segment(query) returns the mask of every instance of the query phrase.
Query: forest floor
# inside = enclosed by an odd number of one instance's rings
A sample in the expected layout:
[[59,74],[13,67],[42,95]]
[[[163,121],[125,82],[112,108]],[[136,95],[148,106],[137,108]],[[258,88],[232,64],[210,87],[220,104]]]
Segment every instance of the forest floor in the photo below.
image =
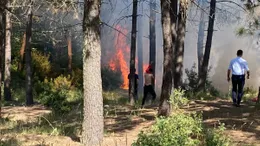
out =
[[[54,127],[56,121],[50,121],[46,119],[48,122],[47,126],[52,128],[50,131],[42,132],[43,129],[36,126],[41,124],[37,119],[46,115],[50,114],[51,111],[40,105],[36,105],[32,107],[12,106],[2,108],[3,116],[7,118],[0,121],[0,146],[14,146],[18,145],[29,146],[80,146],[79,137],[75,136],[60,136],[59,134],[55,134],[59,129]],[[220,122],[225,124],[226,130],[226,135],[229,136],[235,145],[260,145],[260,115],[259,110],[255,107],[253,103],[244,103],[239,107],[233,107],[230,101],[226,100],[219,99],[211,101],[193,100],[188,106],[183,107],[187,111],[193,111],[203,112],[203,121],[206,126],[213,127],[217,126]],[[157,108],[152,107],[148,107],[144,109],[133,108],[126,106],[119,106],[115,107],[106,107],[105,112],[105,131],[104,146],[130,146],[133,141],[137,138],[139,132],[148,128],[154,123],[157,110]],[[81,125],[78,121],[76,125]]]

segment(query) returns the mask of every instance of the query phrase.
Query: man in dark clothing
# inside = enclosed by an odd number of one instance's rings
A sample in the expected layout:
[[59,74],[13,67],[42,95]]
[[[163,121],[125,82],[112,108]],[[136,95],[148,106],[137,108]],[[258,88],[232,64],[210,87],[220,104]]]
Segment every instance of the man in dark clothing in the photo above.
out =
[[[138,82],[139,78],[137,74],[136,73],[136,69],[134,69],[135,75],[135,81],[134,90],[135,96],[134,94],[135,100],[138,100]],[[130,81],[130,74],[128,74],[129,84],[129,90],[131,88]],[[130,92],[130,90],[128,91]],[[130,93],[128,94],[130,95]]]
[[153,85],[154,78],[153,73],[153,68],[152,70],[151,66],[149,66],[146,71],[144,77],[144,82],[145,80],[144,87],[144,96],[142,102],[142,108],[143,108],[148,94],[149,92],[152,96],[152,100],[154,101],[156,99],[156,95]]

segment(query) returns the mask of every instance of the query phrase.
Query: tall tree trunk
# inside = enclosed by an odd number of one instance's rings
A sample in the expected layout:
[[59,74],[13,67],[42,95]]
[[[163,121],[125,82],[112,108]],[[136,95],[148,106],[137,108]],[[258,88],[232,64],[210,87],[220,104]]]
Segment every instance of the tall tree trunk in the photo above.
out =
[[216,0],[211,0],[210,5],[210,13],[209,18],[208,31],[206,43],[204,55],[203,61],[199,78],[199,89],[205,89],[208,72],[208,69],[210,54],[212,42],[214,27],[215,14],[216,4]]
[[174,57],[173,50],[175,47],[174,43],[176,40],[177,35],[176,34],[176,25],[177,5],[178,1],[176,0],[171,1],[171,5],[170,6],[168,0],[161,0],[161,10],[163,37],[163,49],[164,53],[163,70],[162,90],[161,91],[160,104],[159,108],[158,115],[163,116],[168,116],[171,112],[171,107],[169,103],[169,99],[171,94],[172,89],[173,73],[172,68],[173,70],[173,59]]
[[133,105],[135,101],[135,73],[135,69],[136,47],[136,39],[137,23],[137,8],[138,2],[137,0],[133,0],[133,5],[132,22],[132,26],[131,41],[131,45],[130,62],[130,78],[129,97],[130,104]]
[[71,75],[72,69],[72,46],[71,37],[71,33],[72,32],[68,31],[67,41],[68,45],[68,70]]
[[[10,88],[11,80],[11,26],[11,15],[9,11],[7,9],[5,12],[5,44],[5,66],[4,83],[4,99],[7,101],[11,101],[11,92]],[[8,7],[9,7],[10,1],[8,1],[7,6]]]
[[179,88],[182,86],[183,68],[184,49],[184,45],[186,29],[187,10],[188,8],[188,0],[180,0],[179,5],[178,21],[177,30],[177,39],[175,51],[176,56],[174,59],[174,68],[173,72],[174,78],[174,88]]
[[18,68],[19,71],[22,71],[24,67],[24,55],[26,43],[26,33],[23,34],[22,45],[20,49],[20,58]]
[[2,87],[2,70],[3,72],[2,68],[3,70],[2,66],[2,62],[4,47],[4,23],[3,19],[4,15],[4,11],[5,1],[3,1],[1,0],[0,3],[0,119],[1,117],[2,100],[2,89],[1,91]]
[[32,62],[31,49],[31,45],[32,27],[32,15],[33,17],[32,10],[33,3],[34,2],[30,1],[30,5],[29,5],[27,22],[26,27],[26,52],[25,56],[26,62],[26,105],[28,106],[33,105],[34,101],[33,103],[32,85],[32,79],[33,81],[32,72]]
[[[155,78],[156,67],[155,69],[156,65],[156,26],[155,28],[156,22],[156,15],[155,11],[156,7],[156,1],[154,0],[150,0],[150,22],[149,20],[150,28],[150,54],[149,61],[151,65],[152,63],[152,67],[154,71],[153,74]],[[155,85],[155,81],[154,79],[152,84]]]
[[201,68],[203,60],[203,56],[204,44],[204,39],[205,23],[205,18],[204,13],[205,13],[204,11],[206,7],[206,1],[204,0],[200,0],[200,3],[199,3],[201,7],[200,14],[200,20],[198,34],[197,49],[198,65],[198,74],[200,75]]
[[143,17],[139,17],[138,22],[138,40],[137,38],[138,51],[137,56],[138,54],[138,68],[139,84],[138,82],[139,93],[143,93]]
[[83,71],[84,93],[84,116],[83,125],[82,141],[85,146],[100,146],[103,139],[103,130],[104,126],[103,117],[103,101],[102,92],[101,69],[101,51],[100,28],[100,17],[99,19],[100,12],[100,8],[101,0],[85,0],[84,10],[83,25],[84,46],[83,51]]

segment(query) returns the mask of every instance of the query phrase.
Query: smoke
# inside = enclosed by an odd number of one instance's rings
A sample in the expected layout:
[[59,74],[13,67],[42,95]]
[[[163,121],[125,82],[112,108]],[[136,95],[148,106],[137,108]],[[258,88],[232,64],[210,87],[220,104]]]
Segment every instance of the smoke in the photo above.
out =
[[[232,84],[227,82],[227,70],[231,59],[235,58],[237,50],[242,49],[244,52],[243,58],[247,60],[248,62],[251,73],[251,79],[246,80],[246,87],[252,87],[256,89],[259,85],[259,77],[258,72],[260,71],[256,62],[259,62],[260,56],[259,58],[259,53],[258,47],[255,41],[256,36],[252,36],[240,37],[236,35],[236,31],[237,31],[239,27],[243,26],[247,23],[248,17],[243,13],[231,5],[226,5],[229,7],[234,9],[230,9],[230,13],[224,15],[222,11],[217,11],[217,19],[215,23],[215,29],[212,42],[212,46],[210,58],[210,65],[212,68],[210,72],[210,79],[215,87],[224,93],[228,92]],[[195,55],[197,50],[196,45],[196,41],[198,37],[197,30],[197,25],[190,25],[187,30],[185,41],[185,53],[184,64],[185,68],[191,68],[192,64],[197,62],[197,55]],[[227,10],[229,10],[226,8],[219,5],[217,6]],[[204,44],[206,40],[204,37]],[[233,15],[229,14],[233,12]]]
[[[241,48],[244,52],[244,58],[248,61],[251,72],[251,79],[246,81],[246,86],[251,86],[255,88],[259,85],[259,77],[258,72],[260,72],[256,64],[259,60],[259,54],[260,52],[257,48],[256,44],[252,41],[252,37],[240,37],[236,36],[236,31],[243,23],[246,19],[245,15],[242,9],[229,3],[218,3],[216,17],[213,40],[212,41],[212,47],[210,59],[210,65],[212,68],[210,74],[210,79],[213,83],[214,86],[223,92],[227,92],[231,84],[226,81],[226,74],[229,63],[232,58],[236,57],[236,51]],[[132,12],[132,1],[125,1],[110,0],[112,4],[106,4],[102,5],[101,16],[102,21],[114,27],[118,24],[125,29],[127,29],[127,43],[130,47],[131,17],[124,17],[127,16],[131,16]],[[186,31],[184,59],[184,68],[191,68],[194,63],[197,63],[197,48],[199,16],[199,8],[191,4],[189,11]],[[138,5],[138,20],[142,19],[142,27],[138,26],[137,33],[142,33],[142,37],[138,37],[138,41],[142,42],[143,54],[143,64],[146,65],[149,63],[149,16],[150,12],[148,2],[143,2]],[[160,9],[160,2],[157,0],[156,29],[156,73],[156,89],[158,96],[161,90],[163,67],[163,44]],[[102,65],[107,64],[113,55],[110,55],[116,53],[116,49],[113,43],[115,38],[115,30],[106,26],[102,26]],[[207,32],[205,29],[205,33],[204,44],[206,40]],[[128,67],[129,65],[129,60],[126,60]],[[208,14],[206,14],[206,20],[208,20]],[[185,73],[183,78],[186,78]],[[136,68],[138,68],[137,63],[136,64]],[[207,28],[207,22],[206,24],[206,30]]]

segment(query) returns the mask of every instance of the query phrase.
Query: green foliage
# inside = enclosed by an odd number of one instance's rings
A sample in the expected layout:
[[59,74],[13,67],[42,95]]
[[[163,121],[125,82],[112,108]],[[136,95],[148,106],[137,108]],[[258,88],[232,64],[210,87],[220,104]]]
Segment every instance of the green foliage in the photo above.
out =
[[120,72],[111,70],[110,68],[105,67],[101,69],[102,80],[102,84],[103,90],[114,90],[120,88],[120,84],[121,86],[123,82],[122,81],[121,73]]
[[16,141],[18,140],[14,138],[9,138],[6,140],[1,140],[1,136],[0,139],[0,146],[15,146],[22,145],[18,142],[20,141]]
[[71,77],[72,77],[72,85],[74,86],[82,89],[83,87],[83,71],[81,69],[77,68],[75,69],[73,69]]
[[[206,87],[205,91],[203,91],[199,90],[198,84],[199,78],[198,73],[196,71],[196,64],[194,64],[191,69],[185,69],[185,72],[187,76],[187,79],[185,80],[184,87],[185,88],[187,92],[186,91],[186,96],[189,98],[199,98],[199,99],[203,98],[208,99],[212,99],[217,96],[220,96],[220,92],[213,86],[211,81],[209,79],[209,74],[207,74]],[[210,72],[211,68],[209,68],[208,73]]]
[[177,109],[181,107],[182,106],[186,105],[188,102],[188,100],[185,96],[184,98],[185,92],[186,91],[179,89],[174,89],[173,92],[170,97],[170,102],[173,109]]
[[63,113],[70,111],[71,109],[70,103],[73,103],[82,102],[83,96],[81,91],[72,87],[72,81],[69,76],[68,78],[62,75],[54,79],[48,80],[46,79],[42,82],[39,81],[36,86],[36,93],[38,93],[38,98],[42,104],[52,108],[54,112]]
[[223,123],[218,128],[210,129],[205,128],[202,124],[202,118],[200,114],[184,113],[178,112],[167,118],[157,118],[155,123],[149,130],[145,132],[141,131],[138,136],[138,139],[131,145],[134,146],[190,146],[195,146],[199,145],[212,146],[231,146],[231,141],[224,133],[225,128]]
[[257,97],[258,93],[259,92],[252,87],[247,87],[244,89],[243,100],[243,101],[247,101]]
[[113,92],[109,91],[111,92],[103,92],[103,101],[104,105],[126,105],[128,102],[128,98],[124,97],[119,94],[117,93],[119,92]]
[[177,113],[167,118],[157,118],[156,121],[155,125],[147,132],[141,132],[138,136],[138,137],[137,141],[133,143],[133,146],[175,146],[173,145],[180,146],[194,146],[199,144],[200,142],[198,138],[200,137],[202,130],[201,118],[195,114],[193,114]]
[[220,126],[216,129],[207,129],[205,135],[206,136],[205,140],[206,146],[230,146],[231,144],[231,143],[230,139],[226,136],[225,137],[224,131],[225,129],[224,124],[220,124]]
[[50,55],[46,55],[46,56],[41,53],[41,52],[34,49],[32,51],[32,62],[34,74],[36,74],[39,78],[43,80],[50,72],[51,70],[51,63],[50,65],[49,59]]
[[187,79],[185,81],[184,86],[185,84],[185,89],[190,91],[194,91],[198,89],[198,77],[199,79],[198,74],[196,71],[196,64],[193,64],[192,68],[190,69],[185,69],[185,72],[187,76]]

